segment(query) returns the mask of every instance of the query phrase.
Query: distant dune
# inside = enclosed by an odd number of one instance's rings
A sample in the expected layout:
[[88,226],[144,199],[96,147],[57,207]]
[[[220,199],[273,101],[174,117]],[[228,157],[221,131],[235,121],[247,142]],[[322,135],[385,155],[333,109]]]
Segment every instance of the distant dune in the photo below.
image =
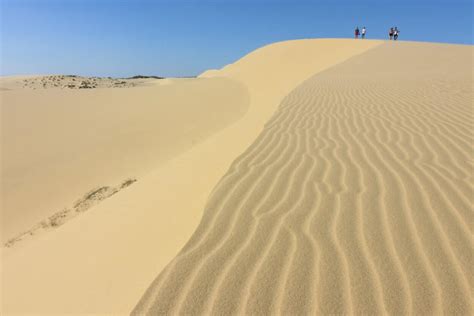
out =
[[78,198],[92,188],[134,177],[139,181],[57,228],[3,250],[3,313],[18,313],[173,314],[281,314],[290,315],[313,314],[472,314],[474,280],[472,227],[474,194],[472,138],[473,115],[472,46],[420,43],[330,39],[288,41],[265,46],[220,70],[209,70],[198,78],[151,80],[130,89],[33,90],[17,89],[2,91],[2,180],[4,201],[2,231],[18,232]]
[[35,89],[83,89],[106,88],[120,88],[140,86],[146,85],[152,81],[146,79],[164,79],[163,77],[153,76],[147,76],[139,75],[127,78],[97,77],[86,77],[74,75],[46,75],[44,76],[18,76],[4,77],[0,79],[0,84],[4,90]]

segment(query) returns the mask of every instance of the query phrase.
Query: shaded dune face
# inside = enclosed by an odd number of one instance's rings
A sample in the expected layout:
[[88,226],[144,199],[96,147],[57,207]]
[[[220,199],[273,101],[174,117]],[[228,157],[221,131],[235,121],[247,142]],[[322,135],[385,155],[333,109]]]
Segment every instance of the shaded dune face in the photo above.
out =
[[255,141],[233,164],[217,185],[209,199],[200,225],[188,243],[153,282],[134,310],[132,314],[284,314],[289,315],[312,314],[468,314],[472,313],[473,268],[472,211],[473,200],[472,105],[472,47],[411,43],[387,43],[308,79],[288,95]]

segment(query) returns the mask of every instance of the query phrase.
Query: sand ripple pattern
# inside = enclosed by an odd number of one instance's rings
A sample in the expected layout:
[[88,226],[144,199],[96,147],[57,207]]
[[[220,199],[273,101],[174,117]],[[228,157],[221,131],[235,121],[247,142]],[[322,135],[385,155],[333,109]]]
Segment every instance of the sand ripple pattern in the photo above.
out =
[[207,204],[201,224],[188,243],[152,284],[135,309],[134,314],[198,315],[205,314],[228,315],[236,314],[257,315],[279,314],[288,315],[324,314],[467,315],[473,313],[473,201],[473,140],[472,47],[427,44],[391,43],[376,48],[309,79],[287,96],[255,142],[236,160],[215,188]]

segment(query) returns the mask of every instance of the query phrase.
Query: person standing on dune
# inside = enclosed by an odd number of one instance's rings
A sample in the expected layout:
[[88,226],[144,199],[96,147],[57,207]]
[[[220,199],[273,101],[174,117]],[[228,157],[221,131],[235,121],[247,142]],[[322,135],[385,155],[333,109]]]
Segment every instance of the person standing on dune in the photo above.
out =
[[361,38],[364,39],[365,39],[366,32],[366,28],[365,25],[362,29],[361,34]]
[[392,40],[394,33],[394,29],[392,26],[389,31],[389,39]]
[[358,39],[360,32],[358,27],[356,27],[355,32],[355,38]]
[[398,39],[399,31],[397,27],[395,27],[393,32],[393,36],[394,40],[397,40]]

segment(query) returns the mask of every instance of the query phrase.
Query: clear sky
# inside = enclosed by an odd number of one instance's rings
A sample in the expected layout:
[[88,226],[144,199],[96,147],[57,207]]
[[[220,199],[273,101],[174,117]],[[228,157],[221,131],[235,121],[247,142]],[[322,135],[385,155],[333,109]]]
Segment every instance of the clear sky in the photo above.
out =
[[473,45],[473,9],[472,0],[377,0],[343,1],[263,0],[217,1],[177,0],[173,1],[125,0],[0,0],[1,24],[0,75],[29,74],[71,74],[105,76],[128,76],[138,74],[169,76],[194,76],[209,68],[219,68],[238,59],[247,53],[268,43],[290,39],[311,38],[330,38],[353,37],[353,28],[367,26],[367,38],[386,39],[389,26],[397,26],[400,30],[400,40],[429,41],[466,44]]

